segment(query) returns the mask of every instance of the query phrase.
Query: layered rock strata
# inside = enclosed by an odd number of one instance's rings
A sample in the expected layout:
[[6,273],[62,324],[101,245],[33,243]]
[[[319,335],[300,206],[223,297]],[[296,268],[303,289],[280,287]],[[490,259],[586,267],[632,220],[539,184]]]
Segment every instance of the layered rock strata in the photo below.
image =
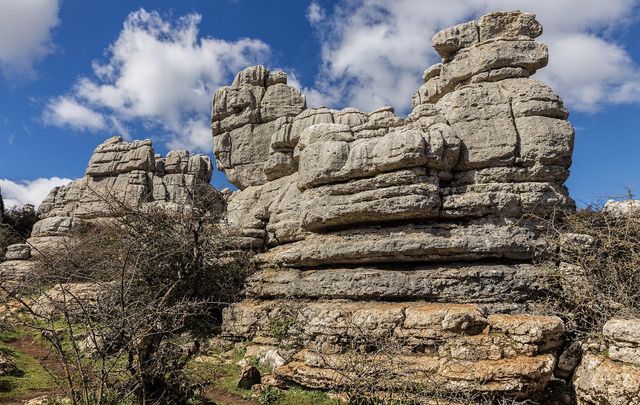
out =
[[[444,30],[433,37],[433,45],[443,60],[423,72],[424,83],[413,97],[413,109],[407,118],[397,117],[389,106],[368,113],[354,109],[307,108],[303,94],[287,84],[286,75],[257,66],[241,71],[230,86],[216,90],[213,101],[212,124],[217,165],[239,189],[228,198],[227,222],[240,230],[242,246],[258,252],[257,261],[262,269],[247,282],[246,300],[227,309],[222,333],[229,339],[276,346],[278,338],[294,351],[274,373],[283,381],[316,388],[333,388],[337,370],[313,359],[316,354],[329,349],[332,356],[345,355],[354,340],[347,328],[356,323],[364,341],[383,337],[400,342],[408,368],[422,368],[448,390],[474,386],[475,390],[529,398],[544,387],[553,367],[563,325],[556,318],[495,315],[528,311],[540,293],[542,274],[531,262],[541,242],[539,224],[528,215],[543,216],[558,210],[573,210],[574,204],[563,185],[569,173],[574,134],[564,102],[546,85],[528,77],[548,63],[547,47],[535,41],[543,29],[531,13],[491,13],[477,20]],[[478,357],[453,356],[451,346],[466,347]],[[269,319],[281,327],[269,335]],[[519,339],[531,332],[538,340]],[[461,319],[447,328],[448,318]],[[436,347],[435,352],[425,352],[423,347]]]
[[623,320],[619,319],[614,319],[607,322],[603,329],[603,335],[604,341],[599,345],[590,345],[574,375],[574,384],[578,405],[623,405],[640,403],[640,319]]
[[[12,278],[17,279],[28,272],[30,265],[28,261],[32,254],[45,254],[54,247],[76,227],[85,221],[97,221],[117,215],[125,208],[139,208],[147,204],[166,205],[177,204],[182,205],[190,203],[197,187],[205,187],[213,193],[217,193],[210,183],[213,168],[210,158],[205,155],[191,155],[185,150],[170,151],[165,158],[155,154],[151,140],[127,142],[120,137],[112,137],[96,148],[88,164],[85,176],[64,186],[54,188],[39,207],[39,221],[35,224],[28,244],[10,246],[6,254],[6,261],[0,264],[0,275],[4,278]],[[223,210],[223,201],[220,195],[218,210]]]

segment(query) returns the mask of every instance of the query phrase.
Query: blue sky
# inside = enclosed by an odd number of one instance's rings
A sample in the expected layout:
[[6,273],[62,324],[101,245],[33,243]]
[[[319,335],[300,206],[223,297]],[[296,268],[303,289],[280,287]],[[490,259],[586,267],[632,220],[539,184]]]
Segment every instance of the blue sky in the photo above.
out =
[[[418,88],[422,70],[438,61],[429,39],[439,29],[471,19],[489,11],[517,9],[536,13],[546,29],[541,41],[550,45],[550,65],[535,77],[551,84],[567,102],[576,131],[574,162],[568,184],[571,195],[582,205],[624,195],[627,187],[640,194],[640,124],[640,0],[449,0],[334,0],[157,0],[143,1],[121,0],[99,1],[77,0],[1,0],[0,11],[0,188],[12,203],[38,203],[52,186],[82,176],[92,150],[106,138],[119,133],[131,139],[153,138],[156,151],[164,154],[172,148],[184,148],[203,153],[212,153],[208,124],[211,94],[218,86],[227,84],[242,67],[258,63],[287,71],[294,83],[305,91],[310,106],[325,105],[336,108],[354,106],[367,110],[392,104],[400,114],[407,114],[412,93]],[[219,187],[227,184],[222,174],[216,174],[213,183]]]

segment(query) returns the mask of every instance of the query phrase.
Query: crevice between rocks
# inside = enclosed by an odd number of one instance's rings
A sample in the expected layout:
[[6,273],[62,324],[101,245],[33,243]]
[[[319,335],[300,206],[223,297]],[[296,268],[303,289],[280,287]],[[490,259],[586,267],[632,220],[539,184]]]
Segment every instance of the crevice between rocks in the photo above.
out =
[[509,96],[509,111],[511,120],[514,127],[516,138],[516,143],[514,152],[515,158],[514,162],[516,166],[521,166],[521,136],[518,129],[514,112],[513,107],[513,98]]

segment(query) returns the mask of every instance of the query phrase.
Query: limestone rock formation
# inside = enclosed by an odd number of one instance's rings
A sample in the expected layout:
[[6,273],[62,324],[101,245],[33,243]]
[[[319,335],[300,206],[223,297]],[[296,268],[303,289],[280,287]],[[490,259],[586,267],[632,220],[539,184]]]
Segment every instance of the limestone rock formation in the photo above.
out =
[[640,319],[614,319],[607,322],[603,329],[604,342],[601,347],[597,346],[597,351],[593,348],[584,355],[581,363],[575,373],[574,384],[578,405],[623,405],[640,403]]
[[630,200],[618,201],[610,200],[605,204],[604,209],[607,212],[617,217],[626,217],[631,218],[640,217],[640,200]]
[[[495,314],[529,311],[539,294],[541,273],[531,262],[541,242],[539,224],[527,214],[545,215],[557,210],[573,210],[574,204],[563,185],[568,176],[575,135],[562,100],[546,85],[528,77],[548,63],[547,47],[535,41],[543,29],[532,14],[499,11],[435,34],[433,44],[443,61],[424,71],[424,83],[413,97],[413,109],[407,118],[397,117],[389,106],[368,113],[353,109],[305,108],[304,95],[286,84],[286,75],[257,66],[240,71],[231,85],[215,91],[211,120],[217,165],[239,189],[227,198],[227,222],[241,231],[241,246],[260,252],[257,257],[261,270],[247,282],[247,300],[226,310],[222,333],[229,339],[273,346],[282,340],[296,351],[274,373],[285,382],[326,389],[336,382],[336,371],[317,359],[318,350],[330,350],[337,365],[356,339],[399,339],[407,357],[405,365],[389,374],[417,368],[426,371],[451,392],[460,387],[527,398],[544,388],[552,370],[563,329],[558,319]],[[360,337],[347,331],[356,324]]]
[[[242,189],[250,186],[261,185],[268,181],[294,172],[293,161],[293,148],[288,139],[292,119],[307,108],[304,95],[298,90],[287,85],[287,75],[282,72],[270,72],[261,66],[239,72],[231,86],[221,88],[216,91],[213,99],[212,120],[216,159],[218,168],[223,169],[232,183]],[[272,144],[271,140],[275,133],[281,133],[282,139],[280,143]]]
[[170,151],[165,158],[155,154],[150,140],[126,142],[120,137],[112,137],[97,147],[90,160],[84,177],[65,186],[54,189],[43,202],[39,209],[41,219],[34,227],[31,242],[36,243],[42,238],[66,235],[79,221],[110,217],[116,214],[120,204],[136,207],[150,203],[170,203],[185,204],[190,201],[190,195],[197,184],[208,184],[212,174],[212,163],[207,155],[191,155],[186,151]]
[[[255,65],[238,73],[231,85],[218,89],[213,97],[211,122],[217,166],[239,190],[219,196],[222,224],[232,228],[236,247],[254,251],[259,270],[247,280],[245,300],[228,307],[223,314],[222,338],[250,343],[246,353],[264,353],[264,362],[274,369],[269,381],[321,389],[342,388],[361,376],[357,365],[371,360],[365,354],[387,344],[396,351],[392,362],[374,364],[386,378],[376,388],[381,391],[397,391],[409,379],[416,384],[436,386],[445,393],[467,392],[523,399],[537,397],[551,379],[563,341],[564,325],[559,318],[533,314],[544,286],[544,273],[532,262],[542,243],[541,226],[535,217],[575,208],[564,185],[569,173],[574,135],[564,103],[548,86],[529,77],[548,63],[547,47],[535,41],[543,29],[532,14],[500,11],[437,33],[431,41],[443,60],[424,71],[423,84],[412,98],[412,112],[405,118],[397,116],[389,106],[368,113],[354,109],[307,108],[304,94],[287,84],[287,75]],[[12,246],[0,268],[0,276],[20,277],[29,271],[28,258],[54,245],[82,223],[114,216],[113,201],[130,206],[189,204],[193,187],[209,183],[213,169],[208,157],[173,150],[164,158],[155,154],[150,141],[127,142],[115,136],[96,148],[83,178],[52,191],[40,208],[41,220],[34,226],[30,247]],[[598,376],[633,363],[636,354],[635,330],[614,323],[608,328],[613,343],[609,358],[590,353],[575,376],[585,405],[602,396]],[[633,370],[624,368],[633,382]]]
[[[169,152],[165,158],[155,154],[150,140],[127,142],[120,137],[112,137],[96,148],[88,164],[85,176],[65,186],[54,188],[40,205],[39,210],[40,219],[34,226],[28,245],[14,245],[9,247],[6,256],[6,261],[0,264],[0,273],[4,279],[14,277],[17,281],[29,270],[29,263],[24,261],[37,254],[43,254],[56,245],[76,227],[84,221],[94,221],[112,217],[120,213],[123,207],[140,207],[146,204],[189,204],[196,186],[206,187],[215,193],[215,189],[209,184],[212,174],[212,163],[207,155],[192,155],[183,150]],[[223,210],[223,201],[220,195],[218,209]]]
[[31,250],[28,244],[14,244],[9,246],[8,245],[5,255],[5,260],[28,260],[31,256]]

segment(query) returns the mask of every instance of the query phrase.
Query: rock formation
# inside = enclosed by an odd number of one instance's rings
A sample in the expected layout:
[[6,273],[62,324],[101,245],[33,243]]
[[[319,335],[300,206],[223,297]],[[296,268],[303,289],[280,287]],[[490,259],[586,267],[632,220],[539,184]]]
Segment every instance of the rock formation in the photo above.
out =
[[586,352],[583,356],[582,361],[575,373],[574,384],[578,405],[623,405],[640,403],[640,319],[631,320],[613,319],[606,323],[603,330],[604,341],[599,344],[586,345]]
[[[569,173],[574,135],[564,103],[548,86],[529,77],[548,63],[547,47],[535,41],[543,29],[531,13],[499,12],[441,31],[431,41],[443,60],[423,72],[423,84],[412,98],[412,112],[405,118],[396,116],[390,106],[366,113],[353,108],[333,110],[322,107],[307,109],[304,94],[287,84],[287,75],[258,66],[240,71],[231,85],[216,90],[212,103],[212,125],[216,163],[238,189],[226,197],[225,223],[239,236],[237,246],[254,251],[259,269],[246,283],[246,299],[225,309],[222,335],[226,340],[250,342],[247,351],[273,365],[276,384],[295,384],[316,389],[339,389],[362,377],[354,363],[369,361],[362,354],[387,345],[397,351],[392,362],[379,364],[386,378],[379,390],[397,391],[407,380],[448,393],[466,392],[520,398],[537,398],[553,374],[565,330],[560,318],[535,315],[536,303],[544,287],[544,272],[532,262],[542,244],[539,217],[575,207],[564,185]],[[116,136],[96,148],[83,178],[52,191],[40,208],[41,220],[35,225],[29,245],[12,245],[0,267],[0,274],[19,275],[29,271],[30,256],[54,246],[81,222],[100,220],[114,215],[113,200],[131,206],[189,204],[193,187],[209,183],[213,169],[208,157],[175,150],[163,158],[155,154],[150,141],[126,142]],[[638,356],[635,329],[613,322],[604,332],[609,338],[609,353],[589,353],[574,377],[584,404],[624,402],[597,402],[606,395],[638,399],[603,386],[606,374],[619,371],[634,376],[628,353]]]
[[65,186],[54,188],[39,207],[40,220],[35,224],[28,244],[13,245],[8,248],[5,262],[0,263],[0,273],[3,277],[16,278],[26,274],[31,268],[29,260],[32,254],[44,253],[59,242],[83,221],[93,221],[111,217],[119,213],[123,207],[140,207],[146,204],[188,204],[196,186],[203,186],[214,190],[210,183],[212,172],[212,163],[207,155],[191,155],[185,150],[170,151],[165,158],[155,154],[150,140],[126,142],[120,137],[112,137],[96,148],[86,169],[85,176]]
[[488,14],[479,19],[444,30],[433,37],[433,45],[443,60],[423,72],[424,83],[413,97],[413,109],[407,118],[397,117],[389,106],[367,113],[350,107],[339,111],[322,108],[307,109],[303,94],[287,84],[287,75],[257,66],[240,71],[230,86],[216,90],[213,101],[212,124],[217,165],[239,189],[228,198],[227,217],[229,224],[241,230],[243,246],[260,252],[256,257],[261,269],[247,283],[246,300],[226,309],[222,334],[228,339],[252,342],[251,352],[258,353],[285,346],[287,363],[273,370],[280,382],[322,389],[337,388],[353,370],[343,370],[347,353],[359,342],[392,341],[402,348],[401,364],[387,370],[391,381],[424,375],[448,392],[463,390],[527,398],[542,390],[554,370],[556,348],[562,343],[563,325],[558,318],[515,314],[529,311],[541,289],[541,271],[530,263],[541,241],[537,221],[527,215],[545,215],[559,209],[575,208],[564,186],[571,160],[574,134],[564,103],[548,86],[528,77],[548,63],[547,47],[535,41],[543,29],[532,14],[511,12]]

